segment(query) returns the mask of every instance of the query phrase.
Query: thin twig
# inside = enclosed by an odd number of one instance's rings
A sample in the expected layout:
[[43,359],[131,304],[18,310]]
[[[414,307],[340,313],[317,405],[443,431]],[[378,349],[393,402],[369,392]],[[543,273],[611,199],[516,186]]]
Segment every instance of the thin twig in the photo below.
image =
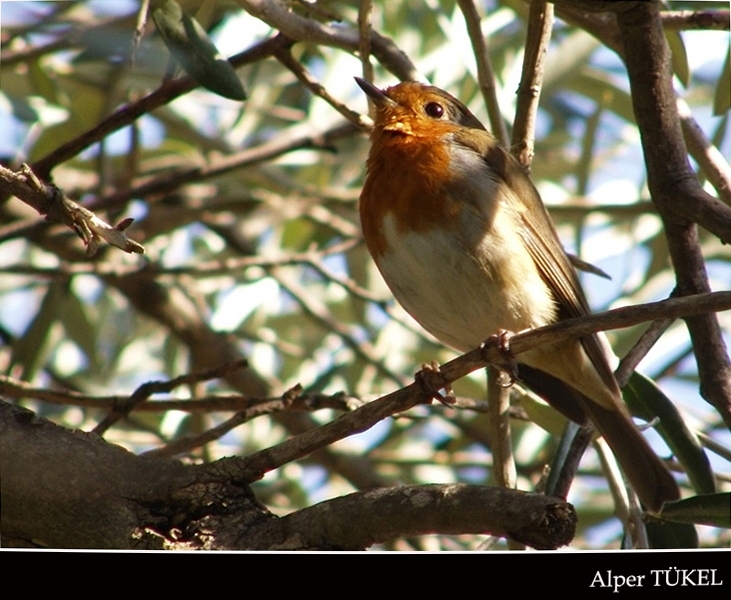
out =
[[[492,365],[486,368],[487,382],[488,412],[488,425],[490,433],[490,449],[492,457],[492,463],[491,476],[496,486],[504,488],[513,489],[517,487],[517,472],[514,453],[512,447],[512,437],[510,421],[510,389],[501,384],[502,372],[496,367]],[[508,547],[512,550],[525,550],[525,545],[508,538]]]
[[292,277],[278,269],[271,269],[270,273],[293,299],[298,303],[307,314],[322,326],[324,330],[336,333],[351,350],[362,359],[376,367],[381,374],[397,384],[404,384],[404,379],[386,366],[376,350],[369,342],[360,339],[355,332],[335,319],[328,308],[310,294]]
[[150,0],[141,0],[139,10],[138,8],[136,22],[132,36],[130,52],[130,58],[129,62],[131,67],[135,67],[137,52],[142,39],[149,12]]
[[358,13],[359,49],[359,56],[361,63],[361,75],[367,81],[372,82],[374,75],[374,69],[370,60],[371,52],[371,37],[372,33],[371,20],[373,7],[372,0],[361,0]]
[[[147,399],[133,407],[134,413],[160,413],[173,410],[194,414],[220,412],[237,412],[244,411],[275,402],[282,402],[282,399],[273,397],[261,398],[232,394],[176,399],[154,400]],[[111,409],[129,402],[130,395],[91,396],[72,390],[64,390],[37,388],[24,381],[17,380],[5,375],[0,375],[0,396],[18,399],[29,398],[57,405],[102,409]],[[314,392],[304,392],[292,399],[287,406],[280,404],[280,410],[293,410],[311,412],[324,409],[331,409],[341,411],[349,411],[364,403],[361,399],[343,394],[325,394]]]
[[495,75],[490,59],[485,39],[482,33],[480,17],[473,0],[457,0],[464,17],[477,65],[478,82],[486,104],[492,133],[501,143],[504,147],[508,147],[510,137],[509,137],[505,123],[502,117],[497,97],[497,88]]
[[660,319],[652,322],[650,326],[642,335],[627,354],[621,360],[615,372],[615,376],[620,387],[624,387],[640,362],[657,342],[673,322],[673,319]]
[[[279,266],[306,265],[318,270],[325,268],[319,263],[323,258],[345,252],[362,243],[360,239],[349,239],[322,249],[313,249],[303,252],[284,253],[278,256],[246,256],[204,261],[189,265],[170,267],[165,267],[159,264],[127,265],[100,262],[88,263],[74,263],[62,262],[56,267],[45,268],[28,265],[11,265],[0,268],[0,273],[22,274],[54,278],[65,278],[84,274],[126,276],[144,272],[149,275],[186,275],[202,279],[240,273],[252,268],[265,268]],[[333,276],[333,280],[360,297],[375,302],[383,301],[354,284],[339,280]]]
[[522,74],[517,96],[516,116],[514,122],[511,151],[526,169],[529,169],[533,158],[535,142],[536,117],[545,68],[545,59],[553,24],[553,5],[543,0],[532,0],[530,7]]
[[188,452],[218,439],[240,425],[258,417],[287,409],[293,398],[302,390],[298,388],[289,391],[280,399],[259,404],[237,413],[228,420],[197,435],[183,436],[162,447],[147,451],[142,455],[161,457],[169,457]]
[[275,55],[280,62],[286,67],[314,94],[322,98],[349,121],[365,131],[369,130],[372,126],[371,118],[365,117],[356,111],[352,110],[332,96],[320,82],[302,65],[292,56],[291,49],[287,47],[276,50]]
[[[355,53],[360,49],[360,32],[355,28],[343,26],[336,27],[309,19],[292,12],[287,4],[278,0],[237,0],[250,15],[260,19],[292,40],[309,42],[314,44],[338,48]],[[404,52],[391,40],[372,30],[370,37],[371,52],[380,63],[402,80],[416,80],[419,72]]]
[[216,160],[204,166],[171,170],[162,175],[153,175],[134,182],[130,188],[121,190],[100,198],[89,205],[94,208],[101,207],[109,208],[117,206],[135,197],[145,197],[157,194],[167,194],[190,182],[198,182],[219,176],[234,170],[257,165],[296,150],[305,148],[327,150],[331,149],[334,141],[359,133],[360,129],[350,122],[340,122],[328,128],[314,131],[309,125],[297,126],[260,145],[229,155],[216,157]]
[[690,153],[698,163],[708,180],[715,189],[720,197],[727,205],[731,206],[731,167],[718,148],[712,144],[694,118],[691,110],[687,103],[681,98],[677,98],[677,106],[684,138]]
[[684,30],[707,30],[728,31],[730,26],[731,16],[731,11],[727,10],[701,10],[697,11],[683,10],[681,11],[662,11],[660,14],[662,25],[667,30],[683,31]]
[[97,251],[100,239],[104,239],[110,244],[129,253],[144,253],[144,247],[127,236],[124,232],[132,223],[133,219],[125,219],[115,226],[109,225],[98,217],[93,212],[71,200],[62,190],[55,186],[44,184],[28,166],[24,164],[19,172],[14,172],[0,165],[0,195],[13,195],[35,209],[49,221],[60,222],[74,230],[87,247],[87,256],[93,256]]
[[108,415],[94,428],[93,432],[102,436],[114,423],[127,416],[134,407],[145,401],[153,394],[158,393],[169,392],[179,386],[217,378],[224,377],[230,373],[248,367],[248,363],[244,360],[240,360],[214,368],[194,373],[186,374],[172,379],[146,382],[136,389],[130,396],[114,406]]
[[510,389],[501,383],[502,373],[498,368],[491,366],[487,368],[488,382],[490,447],[493,460],[492,476],[496,486],[514,488],[516,485],[517,475],[514,456],[512,450],[512,441],[510,423]]

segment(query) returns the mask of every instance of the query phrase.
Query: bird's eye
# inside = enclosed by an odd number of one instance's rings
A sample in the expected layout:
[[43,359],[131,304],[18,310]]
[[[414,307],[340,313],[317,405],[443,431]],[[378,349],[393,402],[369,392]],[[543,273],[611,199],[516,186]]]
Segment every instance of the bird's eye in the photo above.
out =
[[426,104],[424,109],[427,116],[437,119],[442,117],[444,113],[444,107],[440,103],[436,102],[430,102]]

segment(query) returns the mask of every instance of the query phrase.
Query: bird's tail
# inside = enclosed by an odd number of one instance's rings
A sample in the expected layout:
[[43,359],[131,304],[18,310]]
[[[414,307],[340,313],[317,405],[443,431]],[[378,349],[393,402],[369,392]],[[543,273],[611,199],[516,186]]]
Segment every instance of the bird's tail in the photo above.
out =
[[653,511],[659,512],[664,502],[677,500],[680,496],[677,484],[665,465],[654,452],[647,441],[629,417],[623,413],[605,408],[592,401],[585,400],[582,404],[594,424],[610,446],[627,478],[639,497],[640,501]]
[[619,410],[613,410],[605,408],[553,376],[523,364],[519,364],[519,379],[546,400],[557,410],[575,422],[585,426],[590,419],[606,440],[639,498],[646,507],[657,513],[665,502],[679,499],[679,490],[673,477],[627,414]]

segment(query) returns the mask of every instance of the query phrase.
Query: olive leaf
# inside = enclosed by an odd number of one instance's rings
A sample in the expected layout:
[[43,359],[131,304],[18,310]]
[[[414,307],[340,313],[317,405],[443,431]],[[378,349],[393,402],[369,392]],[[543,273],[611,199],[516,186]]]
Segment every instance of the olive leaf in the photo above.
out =
[[202,86],[226,98],[242,101],[246,99],[246,93],[234,69],[228,61],[218,50],[199,23],[184,12],[178,3],[173,0],[166,0],[162,6],[153,10],[152,17],[167,47],[186,72]]

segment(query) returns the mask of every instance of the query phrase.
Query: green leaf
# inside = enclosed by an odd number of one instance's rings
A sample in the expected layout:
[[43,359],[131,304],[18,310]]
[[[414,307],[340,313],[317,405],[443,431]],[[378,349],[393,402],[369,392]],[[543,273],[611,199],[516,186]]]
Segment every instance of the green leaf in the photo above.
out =
[[669,522],[656,522],[652,521],[646,524],[646,527],[650,548],[655,549],[684,549],[699,548],[699,541],[696,529],[692,524]]
[[48,75],[48,69],[44,68],[39,64],[39,60],[32,60],[27,65],[29,78],[34,94],[41,96],[51,104],[60,104],[56,82]]
[[53,325],[57,322],[59,307],[63,302],[69,288],[66,283],[54,281],[50,283],[37,313],[23,335],[17,339],[13,346],[11,363],[22,368],[22,377],[28,381],[32,380],[35,374],[44,362],[48,349],[48,339]]
[[66,334],[84,353],[87,359],[95,369],[98,365],[98,359],[96,353],[96,324],[90,323],[85,307],[77,295],[72,292],[66,295],[62,304],[59,308],[59,314],[64,326]]
[[25,98],[20,97],[7,93],[0,93],[0,96],[6,98],[11,110],[12,115],[19,120],[27,124],[32,124],[39,120],[39,116],[38,113]]
[[679,501],[666,504],[662,511],[661,516],[666,519],[677,523],[698,524],[726,528],[731,528],[731,492],[704,494],[695,496]]
[[731,109],[731,51],[728,52],[723,69],[720,75],[714,98],[713,110],[713,114],[717,116],[723,115]]
[[687,54],[684,42],[679,31],[666,31],[666,37],[672,53],[672,63],[673,71],[684,87],[687,87],[690,79],[690,72]]
[[521,405],[532,421],[548,432],[557,437],[562,436],[568,420],[561,414],[549,405],[531,394],[522,394],[519,399]]
[[682,463],[695,490],[700,493],[715,493],[715,480],[706,454],[697,437],[686,425],[673,403],[652,380],[635,371],[623,391],[624,399],[632,413],[648,421],[659,419],[655,428],[667,443],[680,462]]
[[246,99],[246,93],[235,71],[229,62],[222,56],[199,23],[183,12],[178,3],[173,0],[167,0],[162,7],[153,10],[152,17],[167,47],[189,75],[204,87],[226,98],[242,101]]

